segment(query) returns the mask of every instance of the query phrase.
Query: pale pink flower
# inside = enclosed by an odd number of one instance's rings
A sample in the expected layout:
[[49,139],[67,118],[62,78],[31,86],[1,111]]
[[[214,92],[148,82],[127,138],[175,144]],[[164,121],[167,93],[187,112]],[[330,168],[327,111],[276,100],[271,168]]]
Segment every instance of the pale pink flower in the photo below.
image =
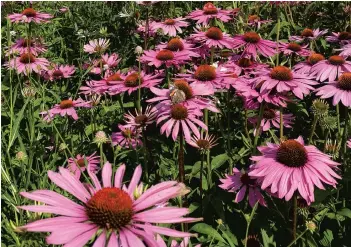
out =
[[84,86],[80,87],[80,92],[83,94],[98,94],[98,95],[107,93],[108,94],[112,95],[115,93],[111,93],[110,90],[111,89],[115,86],[120,84],[123,80],[121,75],[118,70],[118,72],[111,74],[107,73],[106,72],[103,79],[96,81],[98,80],[93,80],[86,82],[86,86]]
[[260,28],[262,24],[267,24],[272,22],[272,20],[261,20],[261,18],[257,15],[249,15],[248,18],[248,25],[251,26],[257,26],[258,30]]
[[4,64],[4,66],[11,68],[16,70],[18,74],[23,73],[24,75],[28,75],[29,74],[33,71],[39,74],[43,71],[49,70],[48,69],[49,61],[45,58],[39,58],[30,53],[23,53],[21,56],[13,58],[9,62]]
[[200,57],[200,55],[199,54],[195,52],[196,48],[194,48],[194,45],[185,40],[184,40],[180,38],[176,37],[169,40],[168,43],[162,43],[157,46],[158,51],[159,50],[166,49],[171,51],[175,54],[180,53],[180,51],[183,55],[185,52],[187,56],[185,60],[191,60],[191,57]]
[[219,144],[217,142],[218,139],[214,137],[216,136],[210,135],[209,135],[207,131],[205,137],[203,132],[202,131],[198,137],[196,134],[192,136],[190,140],[187,140],[187,143],[192,146],[196,148],[201,152],[205,152],[209,150],[213,147]]
[[58,80],[65,78],[70,78],[75,72],[75,66],[65,65],[54,65],[52,69],[50,69],[44,74],[44,78],[51,81]]
[[351,57],[351,43],[346,45],[342,47],[340,48],[342,49],[335,49],[338,51],[343,51],[338,55],[346,58]]
[[349,147],[351,150],[351,140],[350,138],[347,142],[348,149]]
[[308,28],[306,28],[301,32],[300,36],[291,36],[289,39],[289,40],[298,42],[309,41],[315,40],[319,38],[328,32],[328,30],[321,30],[318,28],[313,30]]
[[125,120],[126,124],[125,126],[139,127],[143,128],[155,122],[157,114],[157,109],[149,105],[146,108],[144,114],[142,108],[140,113],[137,109],[135,109],[135,113],[134,115],[129,112],[125,114],[124,115]]
[[144,63],[146,63],[150,66],[154,65],[157,69],[163,65],[167,67],[173,66],[177,66],[184,63],[184,61],[190,60],[189,54],[185,50],[176,52],[166,49],[162,49],[164,50],[148,50],[144,51],[144,54],[140,57],[140,61]]
[[144,191],[136,198],[134,193],[139,183],[142,173],[141,165],[136,168],[128,186],[122,183],[126,168],[124,164],[118,167],[113,180],[113,171],[112,166],[108,161],[102,168],[102,185],[94,173],[88,171],[91,182],[87,185],[82,183],[67,169],[60,167],[58,173],[51,171],[47,172],[50,180],[62,189],[73,195],[72,199],[51,190],[38,190],[31,192],[20,192],[22,196],[46,205],[39,205],[20,206],[19,209],[58,215],[54,217],[35,221],[21,227],[21,230],[29,232],[48,232],[52,233],[46,238],[47,245],[62,245],[76,247],[85,245],[93,239],[94,246],[152,247],[159,246],[153,235],[160,234],[168,236],[185,238],[194,235],[186,232],[182,232],[155,224],[193,222],[203,219],[183,217],[189,213],[188,208],[180,208],[166,205],[160,208],[155,207],[155,205],[167,202],[171,199],[184,195],[185,186],[175,181],[170,181],[157,184]]
[[182,27],[187,27],[189,24],[185,21],[185,18],[179,17],[178,18],[172,19],[166,19],[165,21],[161,22],[153,22],[149,25],[153,28],[151,29],[154,30],[161,29],[162,30],[164,34],[171,36],[176,36],[178,31],[178,33],[182,33]]
[[223,10],[220,8],[218,8],[210,2],[209,2],[204,5],[204,6],[202,10],[198,9],[195,10],[190,13],[187,17],[189,19],[195,20],[197,24],[200,24],[207,25],[211,19],[217,19],[223,22],[227,22],[232,19],[231,16],[232,14],[230,10]]
[[86,102],[79,98],[76,100],[72,100],[70,97],[69,99],[63,100],[58,104],[54,105],[54,107],[48,111],[44,111],[40,113],[44,117],[43,119],[48,122],[52,121],[56,115],[60,115],[63,116],[67,115],[72,117],[74,120],[78,120],[78,116],[76,111],[75,108],[78,107],[91,108],[91,104],[90,102]]
[[127,125],[123,125],[119,124],[118,126],[120,130],[120,132],[116,132],[112,133],[111,137],[112,141],[112,146],[118,145],[125,148],[131,148],[135,149],[137,146],[141,146],[142,144],[141,139],[140,141],[141,135],[141,131],[140,129],[133,126]]
[[346,44],[351,43],[351,33],[349,32],[336,32],[338,33],[332,32],[332,34],[331,36],[327,36],[326,39],[328,42],[335,43]]
[[286,43],[281,42],[279,45],[279,50],[285,55],[295,55],[305,57],[310,55],[310,50],[306,49],[308,46],[309,45],[302,46],[294,42]]
[[254,207],[257,202],[263,206],[267,206],[265,201],[262,195],[258,184],[255,178],[251,177],[247,172],[242,172],[236,168],[233,168],[233,175],[226,174],[226,178],[220,180],[222,184],[219,187],[230,192],[236,193],[235,202],[238,203],[242,201],[245,197],[247,191],[248,191],[249,203],[251,207]]
[[16,13],[8,15],[8,19],[9,18],[11,22],[19,23],[19,22],[23,23],[27,23],[34,22],[39,24],[40,23],[45,23],[49,22],[49,19],[53,18],[53,16],[49,14],[40,12],[38,12],[32,8],[26,8],[19,14]]
[[82,155],[78,154],[75,158],[72,158],[72,157],[68,159],[68,164],[67,169],[72,173],[79,179],[81,175],[81,173],[85,171],[88,168],[90,172],[95,173],[96,173],[98,169],[98,165],[100,162],[100,157],[95,155],[97,153],[95,152],[89,156]]
[[315,64],[311,69],[311,75],[316,77],[316,79],[321,81],[322,82],[328,79],[328,81],[333,81],[339,77],[343,72],[351,72],[351,63],[350,61],[346,61],[343,57],[336,55],[334,55],[330,57],[329,56],[328,60],[323,60]]
[[313,66],[314,65],[320,61],[325,60],[325,58],[322,54],[314,53],[313,53],[303,62],[297,63],[293,68],[293,69],[296,73],[305,74],[311,74],[311,69]]
[[206,32],[200,31],[195,31],[195,34],[191,34],[191,38],[200,43],[205,45],[210,48],[212,47],[216,47],[221,49],[226,48],[232,48],[233,44],[233,39],[227,34],[222,32],[219,28],[215,27],[210,27]]
[[273,194],[277,193],[278,198],[285,198],[286,202],[290,200],[297,190],[303,199],[309,204],[314,202],[314,185],[320,189],[325,190],[322,182],[336,187],[337,182],[334,178],[342,178],[332,170],[337,169],[338,163],[331,160],[329,156],[319,151],[316,147],[311,145],[305,146],[302,137],[296,139],[284,141],[280,144],[267,143],[266,146],[261,146],[257,149],[263,154],[260,156],[253,156],[251,159],[256,162],[249,174],[249,176],[260,179],[262,190],[268,189]]
[[90,54],[99,53],[97,54],[102,54],[108,48],[110,44],[110,40],[108,39],[103,39],[102,38],[98,39],[90,40],[88,44],[84,45],[84,51]]
[[12,45],[7,54],[19,54],[21,55],[25,53],[30,53],[36,56],[40,53],[47,51],[47,50],[44,46],[44,45],[37,41],[33,40],[29,41],[28,39],[21,38],[17,40],[16,39],[15,44]]

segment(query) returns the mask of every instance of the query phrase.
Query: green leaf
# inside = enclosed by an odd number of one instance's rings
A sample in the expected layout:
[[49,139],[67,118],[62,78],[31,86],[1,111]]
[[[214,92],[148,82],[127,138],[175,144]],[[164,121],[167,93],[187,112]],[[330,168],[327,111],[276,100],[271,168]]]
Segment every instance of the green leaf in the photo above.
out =
[[337,212],[338,214],[346,217],[351,218],[351,210],[348,208],[344,208]]
[[219,229],[221,230],[222,234],[227,241],[229,243],[230,247],[234,247],[238,245],[238,241],[235,235],[227,229],[222,225]]
[[216,169],[223,165],[229,158],[229,156],[225,153],[223,154],[221,154],[213,158],[211,162],[212,170]]
[[323,237],[324,238],[319,241],[319,242],[322,246],[327,247],[331,247],[331,243],[334,238],[333,239],[333,234],[331,230],[328,229],[323,232],[324,237],[323,235]]
[[216,230],[209,225],[205,223],[199,223],[195,225],[190,229],[196,232],[204,234],[209,236],[221,242],[226,242]]
[[263,241],[263,243],[264,247],[273,247],[273,246],[275,247],[276,245],[275,241],[273,239],[273,234],[270,238],[267,233],[264,229],[261,229],[261,233]]

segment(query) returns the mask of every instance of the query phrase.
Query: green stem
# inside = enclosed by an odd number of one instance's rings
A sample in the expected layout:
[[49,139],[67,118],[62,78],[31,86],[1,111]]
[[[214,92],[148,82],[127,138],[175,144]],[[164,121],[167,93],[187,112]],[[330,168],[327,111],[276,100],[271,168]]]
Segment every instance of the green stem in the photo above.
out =
[[180,133],[179,146],[178,158],[179,174],[179,182],[184,183],[185,179],[184,159],[184,138],[182,128],[180,128],[179,135]]
[[141,82],[141,68],[140,55],[138,61],[139,77],[139,85],[138,89],[137,104],[137,110],[141,115],[141,86],[140,88]]
[[149,10],[147,6],[146,11],[146,22],[145,29],[144,44],[144,50],[147,50],[148,41],[149,29]]
[[348,112],[348,107],[344,106],[345,110],[345,124],[343,133],[342,142],[342,153],[344,158],[346,158],[345,155],[347,147],[346,147],[348,127],[349,127],[349,120],[350,118]]
[[277,10],[277,34],[276,41],[277,45],[276,43],[277,47],[276,46],[277,51],[276,64],[277,67],[279,64],[279,54],[278,49],[279,51],[279,46],[280,30],[280,8],[278,5]]
[[258,200],[255,205],[252,209],[251,213],[248,219],[247,220],[247,224],[245,236],[245,245],[243,246],[247,247],[247,241],[249,229],[251,223],[253,219],[253,217],[258,207]]
[[330,133],[330,129],[329,128],[325,136],[324,147],[323,151],[325,154],[327,147],[327,141]]
[[283,107],[280,107],[280,140],[282,141],[284,136],[283,131],[284,127],[283,122]]
[[258,120],[256,124],[255,135],[253,149],[253,153],[257,152],[256,151],[257,144],[259,136],[260,127],[263,115],[264,104],[262,103],[261,103],[259,111],[259,115]]
[[287,247],[289,247],[293,246],[296,242],[298,240],[309,230],[307,229],[301,233],[297,238],[290,243]]
[[214,54],[215,48],[213,45],[211,48],[210,64],[213,64],[214,58]]
[[340,120],[340,113],[339,104],[337,104],[336,107],[337,117],[337,121],[338,135],[342,134],[341,133]]
[[205,155],[203,152],[201,155],[200,171],[200,187],[199,185],[200,190],[201,206],[202,210],[203,209],[203,205],[202,201],[203,195],[203,188],[202,184],[203,176],[203,165],[204,163]]
[[315,115],[313,120],[311,132],[308,140],[308,143],[311,144],[313,136],[315,131],[318,118],[317,118]]
[[149,157],[150,155],[148,150],[148,146],[146,134],[144,128],[145,127],[141,127],[142,131],[143,144],[144,150],[144,156],[145,168],[144,172],[145,170],[145,177],[147,182],[149,177],[149,175],[148,177],[149,169],[148,165],[149,161]]
[[293,197],[293,230],[292,228],[293,234],[293,241],[297,240],[296,239],[296,235],[297,223],[297,197],[296,192]]

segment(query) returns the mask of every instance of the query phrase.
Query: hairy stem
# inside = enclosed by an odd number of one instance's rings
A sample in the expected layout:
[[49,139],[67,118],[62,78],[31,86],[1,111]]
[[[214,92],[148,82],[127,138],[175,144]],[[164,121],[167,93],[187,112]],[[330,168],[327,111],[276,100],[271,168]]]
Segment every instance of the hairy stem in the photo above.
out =
[[296,239],[296,235],[297,223],[297,197],[296,192],[293,197],[293,227],[292,225],[293,229],[292,228],[293,236],[293,241],[297,240]]

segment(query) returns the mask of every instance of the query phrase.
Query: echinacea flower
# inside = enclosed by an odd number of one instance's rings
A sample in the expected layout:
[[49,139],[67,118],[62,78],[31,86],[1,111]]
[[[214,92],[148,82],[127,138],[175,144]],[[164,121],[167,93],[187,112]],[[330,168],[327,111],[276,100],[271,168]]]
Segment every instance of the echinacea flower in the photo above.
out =
[[242,35],[238,35],[234,36],[233,40],[234,44],[232,48],[237,49],[243,47],[244,49],[244,54],[246,54],[251,55],[255,60],[256,58],[258,53],[259,53],[266,57],[270,57],[276,54],[277,50],[276,52],[277,44],[274,42],[269,40],[265,40],[260,37],[256,32],[248,32]]
[[232,57],[232,60],[231,60],[227,63],[225,67],[232,68],[237,75],[245,74],[249,74],[254,71],[269,67],[269,65],[257,62],[249,57],[245,57],[237,55],[236,55]]
[[207,131],[205,136],[204,137],[204,132],[200,132],[202,133],[198,136],[197,135],[193,135],[191,139],[187,141],[188,144],[196,148],[201,152],[206,152],[216,145],[218,145],[217,141],[218,139],[213,135],[209,135]]
[[191,38],[200,43],[205,45],[210,48],[212,47],[216,47],[221,49],[226,48],[232,48],[233,44],[233,41],[231,37],[227,34],[222,32],[220,28],[214,27],[210,27],[207,31],[203,32],[204,31],[195,31],[195,33],[191,35]]
[[[277,129],[281,128],[280,127],[280,112],[281,111],[270,108],[265,108],[267,109],[264,109],[260,125],[260,130],[264,131],[268,131],[271,127],[275,127]],[[290,114],[283,114],[283,126],[286,128],[292,128],[291,124],[292,124],[295,118],[292,114],[288,113]],[[252,123],[253,123],[257,124],[258,118],[258,116],[256,116],[248,119]]]
[[322,54],[314,53],[313,53],[303,62],[297,63],[293,68],[293,69],[296,73],[303,74],[308,74],[308,76],[311,72],[311,70],[312,66],[323,60],[325,60],[325,58]]
[[82,94],[89,94],[93,93],[98,95],[107,93],[108,94],[112,95],[115,93],[111,93],[110,90],[113,86],[120,85],[120,84],[123,80],[120,73],[118,72],[112,74],[106,73],[105,72],[104,78],[98,81],[97,80],[93,80],[89,82],[86,82],[87,86],[82,86],[80,89]]
[[71,116],[74,120],[78,120],[78,116],[76,110],[74,109],[78,107],[91,108],[91,106],[90,102],[86,102],[79,98],[76,100],[72,100],[70,97],[69,99],[63,100],[58,104],[54,105],[54,107],[53,108],[48,110],[49,111],[44,111],[40,113],[44,117],[43,119],[48,122],[52,121],[55,116],[58,115],[64,116],[66,115]]
[[96,74],[101,74],[101,67],[104,71],[108,71],[108,73],[110,69],[115,68],[118,64],[120,62],[121,58],[119,58],[118,54],[114,53],[110,54],[112,55],[107,54],[101,55],[101,59],[100,59],[93,61],[93,65],[94,67],[91,72],[95,73]]
[[309,204],[314,201],[314,185],[321,189],[325,189],[322,182],[336,187],[337,182],[334,178],[342,178],[332,170],[337,169],[338,163],[331,160],[329,156],[318,150],[315,146],[311,145],[305,146],[302,137],[284,141],[280,144],[267,143],[266,146],[261,146],[257,149],[263,154],[260,156],[253,156],[251,159],[256,162],[248,176],[259,178],[261,182],[261,189],[264,190],[269,187],[270,192],[274,194],[277,193],[278,197],[289,201],[297,190],[301,196]]
[[316,95],[321,97],[323,99],[333,97],[333,105],[336,105],[341,101],[343,105],[347,107],[351,107],[351,72],[343,72],[339,77],[337,81],[330,81],[325,85],[315,90],[317,91]]
[[120,130],[120,132],[116,132],[112,133],[111,137],[112,141],[112,146],[118,145],[125,148],[131,148],[135,149],[137,146],[141,146],[142,144],[141,140],[139,139],[141,138],[140,129],[137,128],[133,126],[127,125],[123,125],[119,124],[118,126]]
[[72,158],[72,157],[68,159],[68,164],[67,168],[69,171],[75,175],[75,177],[79,179],[81,175],[81,172],[83,172],[87,169],[89,169],[91,173],[96,173],[98,169],[98,165],[100,162],[100,157],[95,155],[97,153],[95,152],[89,156],[82,155],[78,154],[75,158]]
[[182,27],[187,27],[189,24],[185,21],[185,18],[179,17],[177,18],[171,19],[166,19],[165,21],[161,22],[153,22],[149,25],[152,26],[153,31],[154,30],[160,29],[162,30],[164,34],[171,36],[176,36],[178,31],[178,33],[182,33]]
[[163,122],[161,129],[161,134],[165,133],[167,137],[172,133],[172,137],[174,141],[178,138],[179,132],[185,136],[185,140],[190,140],[191,136],[191,132],[198,136],[200,135],[199,131],[196,126],[197,125],[207,131],[207,127],[200,119],[199,121],[198,117],[202,116],[202,112],[198,109],[189,108],[181,103],[172,105],[168,105],[164,107],[157,117],[157,124]]
[[311,52],[307,49],[308,45],[302,46],[294,42],[287,43],[283,43],[281,42],[279,46],[279,49],[281,53],[282,51],[284,55],[295,55],[304,57],[309,56]]
[[52,69],[48,70],[44,75],[44,79],[45,78],[51,81],[58,80],[65,78],[71,78],[75,71],[75,66],[65,65],[54,65]]
[[87,170],[93,184],[86,186],[65,168],[60,167],[58,172],[49,171],[48,175],[52,182],[75,197],[74,201],[56,192],[49,190],[38,190],[31,192],[20,192],[22,196],[35,201],[45,203],[46,205],[39,205],[20,206],[19,208],[25,210],[53,214],[58,216],[31,222],[19,229],[30,232],[52,232],[46,239],[47,244],[62,245],[75,247],[83,246],[92,240],[95,246],[151,247],[158,246],[154,237],[146,232],[176,237],[189,237],[193,234],[178,231],[174,229],[153,225],[163,223],[171,223],[194,222],[202,219],[183,217],[189,213],[189,209],[167,206],[157,207],[158,204],[167,202],[171,199],[184,195],[185,191],[184,185],[175,181],[163,182],[141,192],[137,199],[133,194],[139,183],[142,173],[141,165],[136,168],[128,186],[122,184],[126,166],[122,165],[118,168],[112,180],[113,171],[111,163],[106,162],[102,170],[102,185],[94,173]]
[[[188,247],[189,245],[189,237],[185,237],[179,244],[176,240],[172,240],[171,245],[168,247]],[[167,246],[164,240],[158,235],[156,236],[157,246],[160,247],[167,247]],[[195,245],[195,247],[201,247],[201,244],[197,244],[199,245]]]
[[189,69],[187,74],[178,74],[177,76],[187,79],[190,82],[192,82],[196,84],[204,84],[211,87],[215,89],[222,88],[223,88],[223,81],[225,77],[229,77],[230,75],[221,70],[221,68],[210,65],[202,64],[204,65],[194,66],[195,71],[190,71]]
[[227,22],[231,19],[230,15],[232,14],[231,11],[227,10],[223,10],[219,8],[218,8],[210,2],[209,2],[204,5],[204,6],[202,10],[198,9],[195,10],[190,13],[187,17],[189,19],[195,20],[197,24],[200,24],[207,25],[211,19],[217,19],[223,22]]
[[49,19],[53,18],[53,16],[49,14],[40,12],[37,11],[32,8],[26,8],[19,14],[20,13],[16,13],[8,15],[8,19],[9,18],[11,22],[20,23],[18,22],[27,23],[34,22],[39,24],[40,23],[45,23],[49,22]]
[[40,53],[42,53],[46,51],[47,50],[44,46],[44,45],[37,41],[33,40],[29,40],[24,38],[19,38],[21,39],[16,40],[9,50],[8,54],[19,54],[21,55],[25,53],[29,53],[34,55],[36,56]]
[[121,75],[122,81],[115,85],[110,88],[109,91],[110,94],[115,94],[123,92],[128,92],[128,94],[130,94],[134,91],[135,91],[139,88],[150,88],[158,84],[162,81],[162,78],[159,78],[159,74],[150,75],[152,74],[146,74],[143,70],[139,75],[139,72],[135,71],[129,71],[127,75]]
[[175,53],[170,50],[166,49],[162,49],[164,50],[148,50],[144,51],[144,54],[140,57],[140,61],[146,63],[150,66],[154,65],[157,69],[158,68],[163,65],[167,67],[173,66],[174,65],[176,66],[183,63],[185,61],[190,59],[186,51],[179,51]]
[[145,111],[144,114],[142,108],[140,113],[136,108],[135,112],[135,115],[134,115],[129,112],[126,114],[124,116],[126,124],[125,126],[130,126],[140,128],[144,128],[148,125],[152,124],[156,119],[157,113],[157,109],[149,105],[150,106],[147,106]]
[[311,69],[311,75],[316,77],[316,79],[322,82],[328,79],[328,81],[333,81],[339,77],[342,72],[351,72],[351,63],[350,61],[346,61],[343,57],[336,55],[334,55],[330,57],[329,56],[328,60],[323,60],[314,65]]
[[266,24],[272,22],[271,20],[261,20],[261,18],[257,15],[249,15],[248,18],[248,25],[251,26],[257,26],[258,30],[260,28],[262,24]]
[[328,30],[321,30],[318,28],[313,30],[308,28],[306,28],[301,32],[300,36],[291,36],[289,39],[289,40],[298,42],[302,42],[307,40],[310,41],[315,40],[319,38],[328,32]]
[[346,58],[349,57],[351,57],[351,43],[346,45],[342,47],[340,48],[342,49],[336,49],[337,51],[341,51],[339,50],[343,51],[338,55]]
[[249,203],[251,207],[254,207],[257,202],[263,206],[267,206],[265,201],[262,195],[258,184],[255,178],[251,177],[247,172],[242,172],[236,168],[233,168],[233,175],[226,174],[226,178],[220,180],[222,184],[219,187],[230,192],[236,193],[236,197],[234,201],[237,203],[241,202],[244,198],[246,194],[246,191],[248,191]]
[[6,66],[17,71],[18,74],[22,73],[25,75],[29,75],[33,71],[39,74],[40,74],[40,72],[48,70],[47,66],[49,65],[49,61],[45,58],[39,58],[30,53],[24,53],[20,56],[14,58],[4,65]]
[[161,49],[159,50],[166,49],[171,51],[175,54],[179,53],[181,51],[184,56],[186,53],[187,58],[184,60],[191,60],[191,57],[200,57],[200,55],[193,51],[197,48],[193,48],[194,46],[194,44],[192,44],[187,41],[177,37],[174,38],[172,38],[167,42],[169,43],[162,43],[157,46],[157,49]]
[[349,147],[351,150],[351,140],[350,138],[347,142],[348,149]]
[[256,85],[260,85],[260,91],[269,90],[275,89],[278,93],[291,91],[297,98],[303,99],[304,95],[308,95],[310,92],[310,90],[314,90],[313,85],[319,84],[314,79],[314,78],[305,74],[299,74],[295,72],[284,66],[276,66],[270,70],[266,70],[261,72],[262,73],[253,80],[256,81]]
[[205,84],[190,84],[184,79],[174,79],[172,87],[168,89],[162,89],[151,87],[150,90],[157,96],[154,98],[147,100],[147,102],[159,102],[156,106],[157,110],[161,108],[165,105],[169,105],[173,104],[182,103],[188,107],[192,108],[207,109],[214,112],[219,112],[214,103],[209,99],[204,98],[204,96],[209,96],[214,94],[213,88],[208,86]]
[[98,39],[90,40],[88,44],[84,45],[84,51],[90,54],[99,53],[97,54],[102,54],[108,48],[110,44],[110,40],[108,39],[103,39],[102,38]]
[[334,32],[333,31],[331,36],[327,36],[326,39],[328,42],[335,43],[347,44],[351,42],[351,33],[349,32],[345,32],[345,31],[343,32],[338,32],[336,33]]
[[[142,35],[145,36],[146,32],[146,23],[145,21],[141,21],[138,25],[138,27],[136,31]],[[148,37],[152,37],[156,35],[157,31],[156,33],[157,29],[156,31],[153,26],[149,25],[148,28]]]

